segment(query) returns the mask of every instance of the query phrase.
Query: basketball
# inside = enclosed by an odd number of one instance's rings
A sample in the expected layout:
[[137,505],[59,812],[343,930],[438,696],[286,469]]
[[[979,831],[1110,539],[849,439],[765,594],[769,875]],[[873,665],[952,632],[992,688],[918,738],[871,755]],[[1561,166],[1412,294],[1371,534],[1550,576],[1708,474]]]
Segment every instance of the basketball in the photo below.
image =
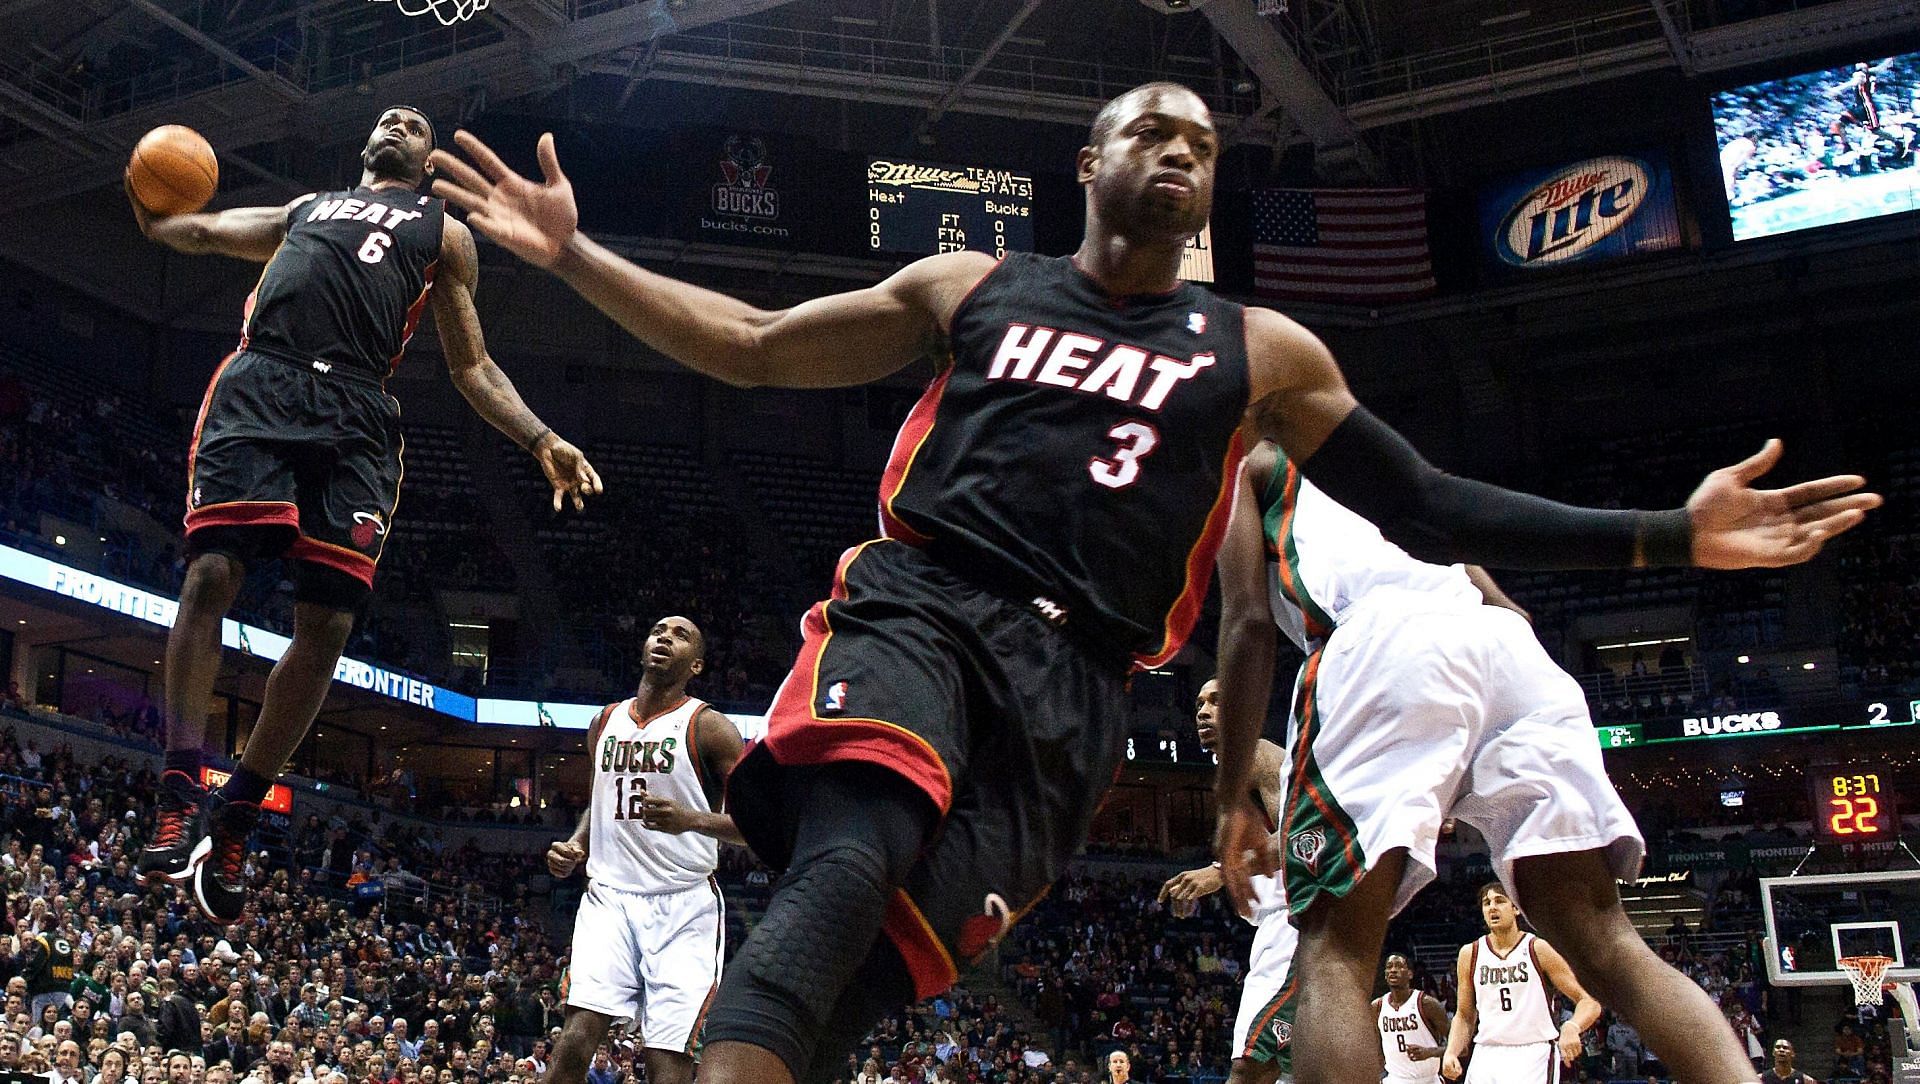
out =
[[210,144],[196,130],[180,125],[163,125],[148,132],[136,145],[129,163],[128,176],[134,197],[148,210],[157,215],[172,215],[197,211],[207,204],[216,190],[218,179],[218,163]]

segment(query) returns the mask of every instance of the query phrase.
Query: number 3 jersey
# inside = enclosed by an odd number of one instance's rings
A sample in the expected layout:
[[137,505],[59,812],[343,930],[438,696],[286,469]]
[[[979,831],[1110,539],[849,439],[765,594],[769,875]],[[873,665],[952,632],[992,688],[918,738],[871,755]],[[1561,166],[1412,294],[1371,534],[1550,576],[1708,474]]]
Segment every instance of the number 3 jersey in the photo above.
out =
[[638,716],[635,698],[604,708],[591,727],[589,744],[594,760],[587,873],[592,882],[631,892],[654,893],[684,889],[704,882],[718,865],[718,842],[693,831],[675,834],[645,827],[642,804],[648,795],[666,798],[696,811],[711,812],[697,750],[697,721],[707,704],[693,697],[652,718]]
[[1016,252],[1001,261],[957,308],[949,330],[951,361],[905,420],[881,483],[881,527],[887,536],[919,545],[958,572],[1126,655],[1139,667],[1159,665],[1177,653],[1196,621],[1226,522],[1241,447],[1237,434],[1249,397],[1243,309],[1186,282],[1166,294],[1112,298],[1070,260]]
[[398,364],[422,314],[440,254],[445,202],[404,188],[358,188],[347,191],[317,193],[303,199],[287,212],[287,233],[246,303],[241,349],[274,355],[305,365],[353,370],[384,381]]

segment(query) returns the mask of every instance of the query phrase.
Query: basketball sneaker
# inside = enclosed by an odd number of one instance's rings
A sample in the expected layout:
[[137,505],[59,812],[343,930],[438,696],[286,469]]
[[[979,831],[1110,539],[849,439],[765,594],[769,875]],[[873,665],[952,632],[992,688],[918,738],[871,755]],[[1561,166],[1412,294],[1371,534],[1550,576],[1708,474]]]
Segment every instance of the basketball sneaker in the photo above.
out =
[[152,837],[138,854],[136,869],[141,881],[150,883],[162,878],[178,880],[188,876],[192,854],[201,831],[201,812],[208,795],[205,788],[185,772],[170,770],[163,774],[159,787],[156,821]]
[[208,797],[205,814],[207,834],[194,849],[191,879],[194,898],[203,913],[214,922],[228,924],[239,919],[246,899],[245,869],[248,839],[259,819],[260,808],[257,803],[226,800],[216,793]]

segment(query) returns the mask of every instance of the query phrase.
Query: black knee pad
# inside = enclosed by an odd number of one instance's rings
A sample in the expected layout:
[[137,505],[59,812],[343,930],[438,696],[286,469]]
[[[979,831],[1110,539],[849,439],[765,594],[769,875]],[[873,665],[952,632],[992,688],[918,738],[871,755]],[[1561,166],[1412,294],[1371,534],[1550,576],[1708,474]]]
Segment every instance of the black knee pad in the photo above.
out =
[[812,1064],[821,1034],[849,983],[877,940],[891,888],[880,854],[864,848],[847,846],[824,853],[783,876],[768,911],[729,968],[707,1024],[707,1041],[741,1041],[766,1049],[782,1059],[797,1079]]
[[187,537],[187,552],[189,560],[207,553],[223,554],[249,567],[261,561],[277,557],[284,553],[298,537],[297,529],[283,524],[263,524],[259,525],[214,525],[201,527],[190,532]]
[[735,963],[760,982],[789,994],[795,1004],[816,1026],[826,1020],[849,978],[865,957],[880,929],[891,888],[877,854],[852,848],[830,852],[786,875],[756,933]]
[[356,612],[371,593],[371,588],[358,578],[333,567],[308,561],[297,561],[295,571],[295,600],[349,613]]

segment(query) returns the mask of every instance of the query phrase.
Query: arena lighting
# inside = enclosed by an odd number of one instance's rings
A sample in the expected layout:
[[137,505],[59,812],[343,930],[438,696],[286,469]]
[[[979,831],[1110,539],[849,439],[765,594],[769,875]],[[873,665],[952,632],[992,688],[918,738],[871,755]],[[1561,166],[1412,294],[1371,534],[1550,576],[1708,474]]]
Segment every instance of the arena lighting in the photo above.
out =
[[1816,662],[1808,661],[1803,664],[1802,669],[1810,671],[1816,669]]
[[1736,661],[1741,664],[1746,664],[1750,662],[1750,656],[1744,654],[1737,657]]
[[[343,656],[335,670],[335,681],[398,702],[411,704],[460,721],[493,725],[544,726],[585,731],[603,705],[498,699],[477,699],[393,669]],[[178,609],[177,600],[140,589],[12,547],[0,544],[0,577],[162,628],[170,628]],[[222,643],[226,648],[278,663],[291,639],[269,630],[227,619],[222,622]],[[767,725],[763,714],[729,715],[748,741],[764,735]]]

